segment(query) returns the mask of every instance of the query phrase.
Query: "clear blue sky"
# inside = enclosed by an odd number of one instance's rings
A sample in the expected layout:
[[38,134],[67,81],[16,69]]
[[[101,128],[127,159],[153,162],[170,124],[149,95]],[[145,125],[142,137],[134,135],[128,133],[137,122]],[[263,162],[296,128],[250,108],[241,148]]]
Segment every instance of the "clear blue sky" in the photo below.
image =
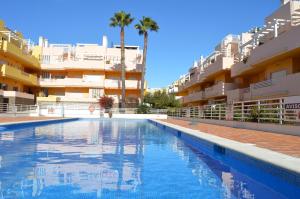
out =
[[[143,16],[149,16],[158,22],[161,30],[157,33],[150,34],[149,43],[147,79],[150,87],[162,87],[168,85],[182,74],[187,72],[188,68],[192,65],[193,61],[203,55],[209,54],[220,40],[229,33],[238,34],[249,29],[254,26],[262,26],[264,18],[277,8],[281,4],[279,0],[201,0],[25,0],[3,0],[1,3],[0,19],[5,21],[7,26],[13,29],[20,30],[26,38],[29,38],[37,42],[40,35],[48,38],[50,43],[100,43],[104,34],[108,36],[110,42],[119,43],[119,30],[108,26],[110,17],[116,12],[122,10],[129,12],[137,19]],[[126,29],[126,43],[132,45],[142,45],[143,40],[134,29],[133,25]]]

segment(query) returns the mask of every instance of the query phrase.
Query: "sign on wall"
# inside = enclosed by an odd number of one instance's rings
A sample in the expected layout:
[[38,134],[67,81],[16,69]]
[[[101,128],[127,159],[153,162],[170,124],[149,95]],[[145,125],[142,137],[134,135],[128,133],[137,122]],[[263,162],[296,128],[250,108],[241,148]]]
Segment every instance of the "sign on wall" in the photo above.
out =
[[294,96],[292,97],[288,97],[284,98],[284,117],[286,121],[293,121],[300,122],[300,96]]

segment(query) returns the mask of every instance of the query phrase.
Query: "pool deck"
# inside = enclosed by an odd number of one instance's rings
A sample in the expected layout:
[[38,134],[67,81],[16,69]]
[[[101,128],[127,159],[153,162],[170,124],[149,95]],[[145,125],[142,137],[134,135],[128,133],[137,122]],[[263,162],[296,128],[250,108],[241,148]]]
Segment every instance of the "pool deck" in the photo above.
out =
[[253,144],[258,147],[267,149],[284,154],[295,157],[300,158],[300,137],[296,136],[280,134],[269,132],[259,131],[244,129],[234,128],[216,125],[202,123],[198,123],[176,119],[170,118],[166,120],[160,120],[162,121],[181,126],[187,128],[200,131],[201,132],[209,134],[239,142]]

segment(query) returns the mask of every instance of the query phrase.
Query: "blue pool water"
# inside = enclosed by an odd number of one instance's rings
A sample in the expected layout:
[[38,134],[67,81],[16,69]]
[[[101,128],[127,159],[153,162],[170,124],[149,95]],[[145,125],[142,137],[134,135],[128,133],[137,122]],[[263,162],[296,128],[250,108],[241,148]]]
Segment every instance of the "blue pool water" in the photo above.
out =
[[177,132],[158,127],[146,120],[97,120],[81,120],[45,125],[33,125],[10,127],[3,127],[0,131],[0,198],[7,198],[11,199],[20,198],[53,198],[57,199],[82,198],[183,198],[203,199],[208,198],[214,199],[225,198],[232,199],[239,198],[252,199],[256,198],[267,199],[300,198],[300,189],[299,185],[288,182],[277,176],[269,174],[262,169],[224,154],[224,150],[211,149],[208,144],[199,142],[192,138],[188,138]]

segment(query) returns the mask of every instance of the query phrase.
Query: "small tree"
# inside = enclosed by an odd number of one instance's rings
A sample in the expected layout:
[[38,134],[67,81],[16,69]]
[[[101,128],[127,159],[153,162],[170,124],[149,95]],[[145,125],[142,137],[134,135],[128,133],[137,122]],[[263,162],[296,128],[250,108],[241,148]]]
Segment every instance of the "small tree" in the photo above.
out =
[[100,107],[107,109],[111,109],[113,105],[114,101],[115,100],[111,97],[106,96],[102,96],[99,100]]
[[153,93],[146,93],[144,100],[144,103],[150,104],[152,108],[161,109],[176,107],[180,107],[180,103],[179,100],[176,99],[174,94],[169,94],[165,92],[167,91],[156,91]]

